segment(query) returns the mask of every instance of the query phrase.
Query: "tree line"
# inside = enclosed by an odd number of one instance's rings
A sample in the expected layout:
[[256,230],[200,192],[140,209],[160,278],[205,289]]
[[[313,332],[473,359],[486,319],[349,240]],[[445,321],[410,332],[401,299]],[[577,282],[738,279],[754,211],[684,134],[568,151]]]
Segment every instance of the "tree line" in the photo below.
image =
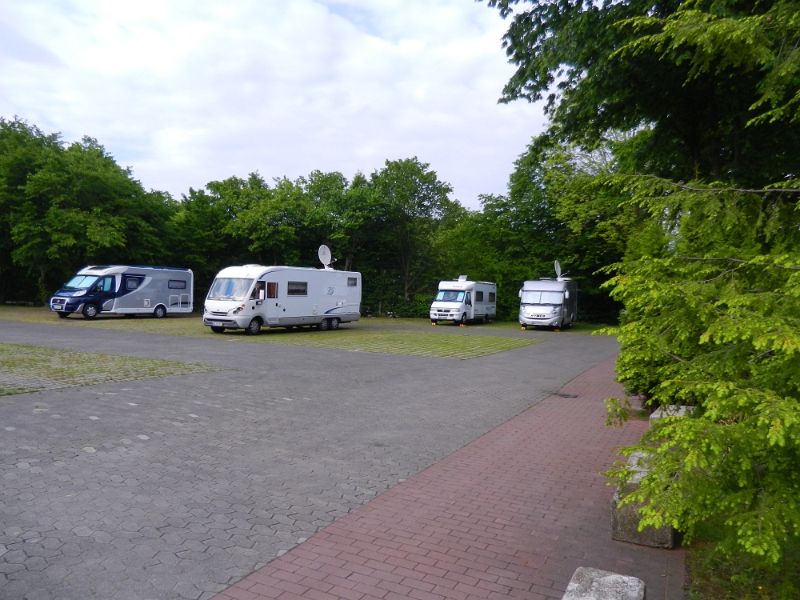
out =
[[257,173],[210,182],[175,199],[167,193],[145,189],[130,170],[120,166],[99,142],[91,137],[68,145],[57,135],[15,118],[0,122],[0,301],[43,301],[78,269],[88,264],[147,264],[189,267],[195,272],[197,294],[203,294],[221,267],[253,263],[318,267],[317,250],[322,242],[331,247],[337,268],[362,271],[364,284],[363,313],[426,316],[438,281],[466,274],[471,278],[498,282],[499,316],[514,319],[518,308],[517,292],[525,279],[553,275],[553,261],[558,259],[586,292],[580,304],[582,319],[614,320],[619,307],[600,286],[602,280],[594,271],[616,258],[612,247],[577,236],[553,212],[541,166],[527,156],[520,157],[506,196],[483,195],[480,210],[468,210],[452,198],[452,187],[416,157],[389,161],[369,175],[358,173],[350,181],[340,173],[315,171],[294,181],[282,176],[269,181]]

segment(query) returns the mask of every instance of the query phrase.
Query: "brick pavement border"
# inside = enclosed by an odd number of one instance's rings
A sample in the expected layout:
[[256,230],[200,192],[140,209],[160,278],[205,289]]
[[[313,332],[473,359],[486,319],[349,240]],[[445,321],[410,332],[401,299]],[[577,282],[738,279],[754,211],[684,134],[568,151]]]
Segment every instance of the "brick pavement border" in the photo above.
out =
[[306,598],[324,600],[346,598],[356,600],[415,598],[419,600],[523,598],[530,599],[561,598],[576,567],[587,566],[638,577],[646,582],[649,598],[683,599],[684,551],[653,549],[610,540],[610,501],[613,491],[601,474],[617,457],[617,447],[634,443],[648,426],[645,421],[631,421],[622,429],[605,427],[605,398],[623,393],[614,380],[614,359],[609,359],[568,383],[559,393],[576,397],[551,396],[318,533],[304,543],[216,596],[214,600],[249,600]]

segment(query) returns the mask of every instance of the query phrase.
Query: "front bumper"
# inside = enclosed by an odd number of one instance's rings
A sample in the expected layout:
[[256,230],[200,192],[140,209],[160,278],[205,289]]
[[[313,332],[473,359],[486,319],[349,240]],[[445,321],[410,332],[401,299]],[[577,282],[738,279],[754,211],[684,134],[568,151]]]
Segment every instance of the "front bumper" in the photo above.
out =
[[50,311],[68,314],[78,313],[82,311],[84,304],[82,301],[74,301],[70,298],[58,297],[52,297],[48,304]]
[[203,325],[211,327],[223,327],[227,329],[245,329],[249,323],[250,318],[246,316],[238,316],[228,315],[222,316],[205,314],[203,317]]
[[562,319],[561,315],[549,315],[545,317],[519,315],[519,321],[520,325],[530,326],[551,327],[555,327],[560,325]]
[[449,312],[447,313],[435,311],[430,311],[430,319],[433,321],[440,321],[451,320],[456,321],[460,319],[460,314],[456,312]]

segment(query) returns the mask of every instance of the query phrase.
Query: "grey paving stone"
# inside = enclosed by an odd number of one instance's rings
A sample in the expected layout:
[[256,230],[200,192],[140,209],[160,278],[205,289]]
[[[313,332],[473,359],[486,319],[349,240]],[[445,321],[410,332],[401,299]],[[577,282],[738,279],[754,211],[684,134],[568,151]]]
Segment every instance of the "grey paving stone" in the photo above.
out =
[[468,361],[387,355],[228,342],[226,338],[206,340],[0,322],[0,341],[61,348],[87,347],[96,352],[201,363],[224,369],[216,372],[45,391],[1,398],[0,421],[15,428],[0,435],[0,543],[7,551],[0,556],[0,600],[18,600],[23,595],[66,600],[100,597],[115,600],[208,598],[314,533],[541,400],[570,379],[617,352],[616,343],[609,338],[523,332],[545,338],[544,343]]

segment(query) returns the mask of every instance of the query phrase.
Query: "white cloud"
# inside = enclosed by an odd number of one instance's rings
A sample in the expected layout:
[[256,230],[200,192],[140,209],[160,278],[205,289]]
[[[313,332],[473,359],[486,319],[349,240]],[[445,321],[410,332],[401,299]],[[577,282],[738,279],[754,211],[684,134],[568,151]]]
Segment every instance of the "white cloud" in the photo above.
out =
[[94,136],[124,165],[130,165],[146,187],[167,190],[177,196],[212,180],[258,171],[266,177],[297,177],[313,170],[340,171],[347,176],[380,168],[385,160],[418,156],[454,187],[454,197],[474,208],[479,193],[504,193],[513,162],[544,123],[541,107],[524,103],[498,105],[496,101],[512,71],[499,44],[507,25],[494,10],[468,0],[293,0],[289,2],[160,2],[38,1],[0,4],[0,116],[23,118],[47,131],[61,131],[67,141]]

